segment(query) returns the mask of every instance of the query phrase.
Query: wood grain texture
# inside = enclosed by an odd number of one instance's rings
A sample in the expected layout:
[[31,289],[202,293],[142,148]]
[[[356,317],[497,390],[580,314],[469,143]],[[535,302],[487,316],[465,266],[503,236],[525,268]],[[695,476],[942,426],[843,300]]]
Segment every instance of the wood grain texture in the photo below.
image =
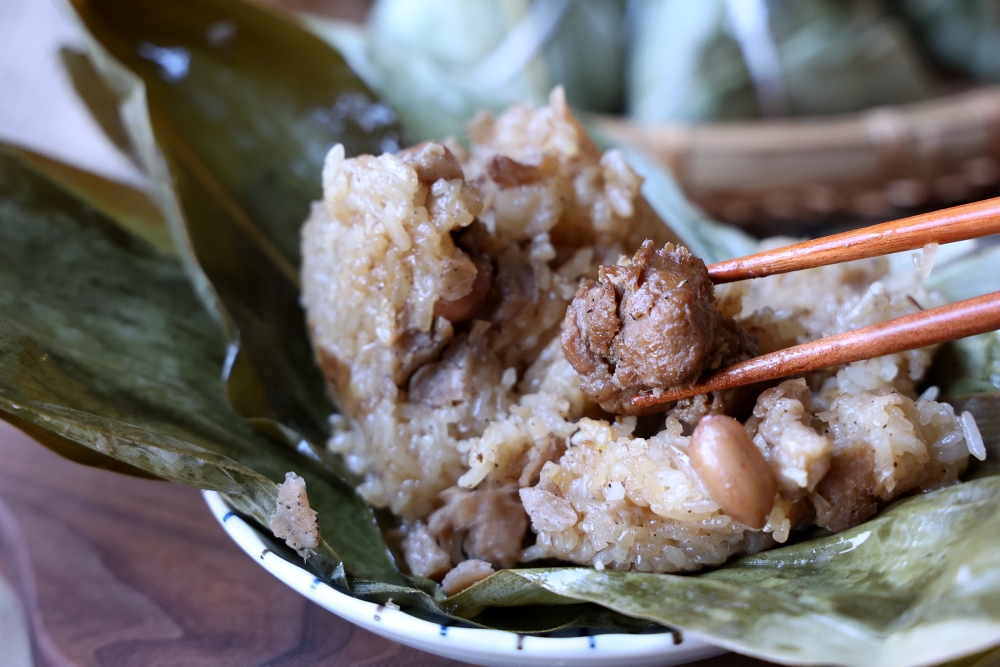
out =
[[[18,522],[24,543],[3,543],[6,576],[22,592],[35,588],[25,608],[37,607],[38,617],[31,623],[37,664],[103,667],[188,665],[294,667],[309,665],[375,666],[384,665],[457,665],[461,664],[413,650],[361,630],[302,598],[246,557],[217,526],[196,490],[165,483],[134,479],[65,462],[7,425],[0,422],[0,495]],[[24,582],[27,573],[13,565],[19,554],[29,558],[34,582]]]
[[32,667],[32,663],[27,628],[20,602],[16,594],[4,578],[0,576],[0,637],[4,651],[0,651],[0,667]]
[[[457,667],[462,664],[405,647],[356,627],[299,596],[244,555],[217,525],[197,491],[168,483],[137,479],[83,467],[59,458],[4,422],[0,422],[0,572],[21,595],[32,636],[33,650],[37,667],[251,667],[407,667]],[[730,654],[695,664],[701,667],[763,667],[767,663]]]

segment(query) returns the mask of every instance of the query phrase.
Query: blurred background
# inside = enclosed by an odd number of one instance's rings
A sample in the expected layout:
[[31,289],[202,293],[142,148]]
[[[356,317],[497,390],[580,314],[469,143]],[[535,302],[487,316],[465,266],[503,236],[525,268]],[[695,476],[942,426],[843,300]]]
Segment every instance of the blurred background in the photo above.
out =
[[[481,107],[498,111],[517,100],[543,104],[553,85],[564,85],[570,102],[598,137],[635,144],[669,167],[688,197],[715,217],[744,227],[756,234],[815,234],[997,195],[1000,172],[1000,3],[990,0],[517,0],[266,0],[304,20],[312,30],[337,47],[360,76],[398,111],[413,141],[461,134],[465,124]],[[80,47],[78,37],[54,0],[3,0],[0,5],[0,89],[7,91],[0,105],[0,135],[129,182],[142,178],[94,130],[61,68],[60,46]]]
[[871,222],[997,194],[1000,103],[1000,4],[994,0],[457,0],[378,0],[370,5],[284,0],[286,9],[313,15],[311,26],[339,48],[359,74],[398,110],[406,125],[422,139],[454,134],[478,108],[500,109],[520,99],[542,104],[552,86],[560,83],[577,112],[588,112],[591,131],[635,144],[669,166],[687,195],[712,215],[762,235],[778,232],[804,234]]

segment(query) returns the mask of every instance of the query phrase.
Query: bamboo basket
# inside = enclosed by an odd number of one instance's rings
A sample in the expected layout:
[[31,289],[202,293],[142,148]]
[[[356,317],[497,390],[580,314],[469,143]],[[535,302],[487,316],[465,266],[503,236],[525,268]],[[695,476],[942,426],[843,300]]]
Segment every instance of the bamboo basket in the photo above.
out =
[[792,223],[797,227],[825,224],[833,220],[852,217],[885,218],[906,210],[947,205],[988,196],[1000,182],[1000,86],[984,86],[965,92],[903,106],[874,108],[860,113],[832,117],[765,120],[686,126],[643,127],[618,117],[600,117],[597,125],[609,136],[640,148],[672,170],[686,194],[709,214],[740,226],[769,229]]

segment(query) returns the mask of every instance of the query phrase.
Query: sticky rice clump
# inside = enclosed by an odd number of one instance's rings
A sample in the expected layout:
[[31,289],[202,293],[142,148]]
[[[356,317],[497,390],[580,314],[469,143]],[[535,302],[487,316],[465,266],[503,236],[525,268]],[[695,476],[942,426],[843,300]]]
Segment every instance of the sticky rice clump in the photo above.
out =
[[[656,249],[678,241],[639,194],[641,181],[616,150],[602,153],[587,138],[557,89],[544,109],[516,106],[496,118],[483,115],[472,123],[468,150],[452,142],[423,144],[396,154],[345,159],[342,146],[330,150],[323,173],[324,199],[315,204],[303,231],[303,300],[316,356],[338,408],[329,445],[365,480],[358,490],[372,505],[389,508],[400,520],[400,542],[410,573],[440,580],[457,564],[475,561],[478,573],[547,556],[607,568],[662,572],[692,570],[783,542],[793,529],[821,521],[836,528],[865,519],[870,508],[902,493],[953,483],[968,459],[962,428],[948,405],[917,399],[914,392],[934,354],[928,349],[855,364],[783,383],[760,396],[745,428],[775,476],[777,493],[765,527],[754,531],[724,513],[689,462],[690,429],[708,405],[658,418],[616,418],[588,399],[559,342],[561,325],[583,279],[597,280],[599,266],[625,262],[648,238]],[[714,305],[756,337],[763,352],[901,314],[940,302],[915,279],[888,276],[877,261],[808,272],[797,287],[793,276],[721,290]]]
[[[441,531],[434,537],[460,551],[465,543],[475,543],[481,521],[461,514],[473,497],[495,506],[497,514],[514,514],[506,553],[491,562],[510,566],[517,557],[528,519],[517,498],[518,485],[531,484],[544,462],[560,454],[575,421],[589,408],[558,348],[559,328],[580,281],[648,237],[660,244],[676,240],[638,193],[641,181],[617,151],[599,152],[572,117],[558,88],[546,108],[515,107],[496,119],[480,117],[475,124],[471,151],[454,144],[429,144],[394,155],[345,159],[342,147],[331,149],[324,168],[324,200],[315,204],[303,231],[303,299],[314,349],[340,414],[334,416],[331,449],[344,454],[351,468],[366,477],[360,491],[373,505],[387,507],[408,521],[420,519]],[[462,313],[441,313],[440,303],[468,297],[481,273],[493,274],[485,294]],[[448,501],[441,494],[454,486]]]
[[[538,486],[520,491],[538,539],[523,555],[532,558],[552,557],[603,567],[661,572],[694,569],[784,542],[792,531],[815,524],[838,532],[863,522],[888,501],[907,492],[932,490],[955,483],[968,464],[969,447],[952,406],[916,396],[914,389],[929,368],[935,348],[925,348],[812,373],[805,378],[787,380],[759,395],[745,429],[770,466],[778,487],[772,510],[764,528],[755,532],[729,518],[708,496],[686,456],[690,440],[670,417],[662,431],[649,439],[633,438],[618,425],[617,432],[583,419],[564,457],[543,467]],[[725,298],[742,302],[742,326],[757,335],[762,351],[771,351],[914,312],[923,304],[934,306],[943,302],[939,294],[928,291],[917,274],[888,275],[887,262],[879,258],[763,279],[735,287]],[[547,518],[557,507],[567,519],[556,523]],[[785,241],[775,240],[763,244],[770,248]],[[569,524],[569,507],[578,518]],[[779,311],[763,303],[783,304]]]
[[635,417],[616,422],[582,419],[568,449],[558,462],[549,462],[542,468],[539,484],[519,492],[538,535],[536,544],[527,550],[527,558],[552,557],[614,569],[659,572],[694,569],[706,565],[717,565],[744,549],[746,528],[726,516],[704,488],[690,466],[687,451],[689,438],[682,436],[681,423],[669,417],[662,431],[648,439],[630,437]]

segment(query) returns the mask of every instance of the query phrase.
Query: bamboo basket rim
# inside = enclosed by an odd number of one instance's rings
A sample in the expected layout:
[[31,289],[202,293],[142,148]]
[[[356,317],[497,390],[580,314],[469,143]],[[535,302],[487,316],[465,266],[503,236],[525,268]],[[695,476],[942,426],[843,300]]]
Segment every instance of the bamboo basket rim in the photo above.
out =
[[632,145],[671,169],[686,194],[709,213],[740,225],[775,219],[813,221],[844,213],[877,218],[908,209],[935,204],[952,204],[976,198],[1000,183],[1000,85],[986,85],[904,105],[874,107],[858,112],[837,115],[746,120],[699,124],[644,125],[627,118],[604,115],[595,116],[595,128],[609,137]]
[[902,134],[906,131],[937,130],[968,126],[985,121],[996,122],[1000,119],[1000,85],[983,85],[969,90],[896,106],[877,106],[858,112],[821,116],[803,116],[715,122],[698,124],[666,123],[655,125],[641,123],[627,117],[605,114],[595,115],[599,128],[611,132],[618,132],[626,128],[630,131],[659,137],[665,141],[675,141],[678,146],[699,143],[736,150],[745,148],[775,152],[790,148],[811,150],[830,146],[835,147],[863,138],[870,138],[889,124],[905,124],[905,130],[887,134]]

